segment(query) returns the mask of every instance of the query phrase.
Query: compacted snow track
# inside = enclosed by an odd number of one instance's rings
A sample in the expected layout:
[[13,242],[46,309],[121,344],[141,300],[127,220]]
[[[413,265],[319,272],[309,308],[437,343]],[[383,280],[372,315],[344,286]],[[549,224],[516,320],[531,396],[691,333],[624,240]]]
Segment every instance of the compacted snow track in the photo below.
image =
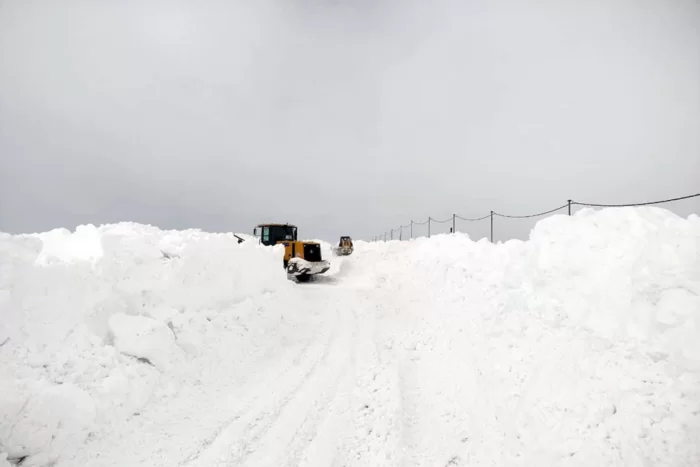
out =
[[[280,275],[279,251],[199,232],[164,232],[131,224],[22,237],[0,237],[1,264],[0,389],[6,396],[1,403],[0,466],[180,466],[436,466],[509,465],[606,466],[629,465],[678,466],[700,465],[700,348],[696,339],[700,319],[700,225],[696,217],[685,221],[659,209],[591,211],[539,223],[530,241],[494,245],[457,235],[383,244],[358,243],[354,256],[335,259],[332,274],[309,284],[295,284]],[[60,249],[78,236],[89,249]]]
[[387,438],[398,435],[389,422],[398,420],[398,415],[386,409],[398,402],[398,389],[394,365],[383,362],[376,322],[378,315],[374,291],[352,286],[329,287],[329,281],[298,285],[304,306],[301,311],[308,318],[298,339],[285,342],[285,351],[279,352],[272,347],[259,353],[264,357],[232,364],[223,356],[208,369],[209,379],[180,390],[175,397],[134,414],[117,432],[108,432],[80,447],[76,453],[55,465],[89,465],[97,467],[123,465],[229,466],[356,465],[386,465],[396,454],[396,448],[387,449]]
[[300,359],[286,355],[280,355],[285,361],[286,374],[271,375],[269,380],[255,388],[259,394],[246,414],[229,425],[195,460],[184,465],[200,466],[223,465],[277,466],[288,465],[330,465],[337,453],[333,450],[328,451],[328,447],[337,445],[339,440],[334,438],[343,432],[352,423],[358,374],[376,365],[373,360],[365,358],[361,345],[367,344],[368,319],[373,318],[366,315],[367,303],[356,297],[349,307],[349,293],[329,299],[320,298],[325,292],[317,289],[302,292],[315,305],[322,324],[314,330],[315,342],[308,347]]

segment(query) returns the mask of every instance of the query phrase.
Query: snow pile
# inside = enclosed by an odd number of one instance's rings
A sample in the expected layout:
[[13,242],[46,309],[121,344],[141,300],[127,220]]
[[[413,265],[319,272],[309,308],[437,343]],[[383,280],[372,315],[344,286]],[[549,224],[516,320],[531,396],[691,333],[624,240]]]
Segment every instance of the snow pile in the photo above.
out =
[[563,323],[588,329],[603,337],[619,340],[638,340],[649,350],[700,363],[700,229],[697,215],[683,219],[664,209],[647,207],[580,211],[574,216],[554,216],[537,223],[525,250],[513,258],[507,272],[508,284],[512,289],[509,309],[534,313],[555,324]]
[[351,270],[372,278],[356,282],[367,286],[374,282],[382,295],[391,296],[391,304],[381,311],[392,322],[385,345],[398,355],[402,376],[403,437],[413,441],[403,465],[700,465],[700,361],[698,357],[700,306],[700,223],[695,215],[686,220],[660,208],[585,210],[573,216],[555,216],[539,222],[528,241],[497,244],[471,241],[465,234],[441,235],[402,242],[358,243]]
[[483,300],[501,300],[503,291],[501,286],[506,269],[512,257],[520,255],[526,244],[517,240],[495,245],[484,239],[475,242],[465,233],[458,232],[454,234],[439,234],[429,238],[421,237],[407,241],[371,242],[357,241],[352,264],[345,270],[351,270],[355,281],[362,280],[365,284],[423,297],[428,296],[440,303],[463,303],[466,299],[473,300],[477,295]]
[[463,302],[467,296],[471,301],[477,296],[500,304],[491,310],[500,313],[530,313],[547,320],[552,324],[584,328],[606,338],[639,341],[649,350],[700,363],[700,220],[696,215],[685,220],[665,209],[648,207],[581,211],[572,216],[560,215],[544,219],[537,224],[527,242],[514,240],[494,245],[484,239],[474,242],[464,233],[444,234],[405,241],[375,242],[356,242],[355,273],[365,277],[368,283],[422,295],[431,294],[441,302]]
[[36,260],[36,264],[45,265],[60,262],[90,261],[94,263],[98,259],[102,256],[103,252],[99,234],[96,227],[92,226],[81,226],[76,227],[76,231],[72,233],[66,229],[58,229],[38,235],[42,242],[42,250]]
[[27,457],[23,465],[43,465],[71,452],[88,438],[104,433],[156,401],[163,402],[188,386],[201,384],[216,376],[216,369],[262,350],[259,341],[287,335],[296,323],[292,314],[282,320],[282,312],[293,303],[292,286],[281,265],[282,248],[265,248],[251,242],[240,243],[230,234],[211,235],[195,231],[166,233],[149,226],[122,224],[100,227],[82,226],[74,233],[58,230],[46,234],[0,237],[0,392],[0,451],[15,460]]

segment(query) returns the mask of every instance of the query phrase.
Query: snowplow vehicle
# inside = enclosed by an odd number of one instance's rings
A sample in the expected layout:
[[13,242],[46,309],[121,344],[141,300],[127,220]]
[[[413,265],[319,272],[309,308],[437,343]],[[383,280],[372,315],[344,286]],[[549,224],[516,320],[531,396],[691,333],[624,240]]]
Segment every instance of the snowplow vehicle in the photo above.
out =
[[260,236],[260,243],[267,246],[273,246],[280,243],[284,245],[285,249],[283,264],[289,278],[294,278],[299,282],[308,282],[313,276],[324,273],[330,269],[330,263],[322,258],[321,245],[317,242],[299,241],[297,237],[297,227],[289,224],[259,224],[254,230],[254,236]]
[[341,236],[338,244],[336,248],[336,254],[343,256],[347,256],[352,254],[354,250],[354,246],[351,237],[347,236]]

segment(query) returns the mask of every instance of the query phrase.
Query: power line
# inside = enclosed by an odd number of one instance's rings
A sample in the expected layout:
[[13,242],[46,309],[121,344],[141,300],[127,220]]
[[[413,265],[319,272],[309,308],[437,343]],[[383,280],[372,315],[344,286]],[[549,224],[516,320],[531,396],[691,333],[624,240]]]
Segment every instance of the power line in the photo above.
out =
[[492,214],[499,217],[508,218],[528,218],[537,217],[552,213],[560,210],[569,206],[568,203],[559,207],[543,212],[535,214],[525,215],[506,215],[495,212]]
[[478,221],[484,220],[490,217],[491,215],[489,214],[487,215],[482,217],[476,218],[464,218],[460,216],[456,215],[454,216],[458,219],[465,221],[473,222]]
[[[456,226],[455,221],[458,219],[469,222],[476,222],[488,219],[491,219],[491,241],[493,241],[493,217],[521,219],[539,217],[559,211],[568,207],[568,215],[571,215],[571,206],[575,205],[589,207],[602,207],[606,208],[613,207],[631,207],[661,204],[700,197],[700,193],[696,194],[662,200],[636,203],[620,204],[602,204],[581,202],[570,200],[565,204],[549,210],[533,214],[523,215],[510,215],[492,211],[488,214],[484,216],[475,218],[468,218],[453,214],[451,218],[444,220],[437,220],[430,217],[425,222],[418,222],[411,220],[409,224],[399,226],[399,229],[391,229],[392,235],[394,230],[401,232],[405,228],[410,228],[411,239],[413,236],[413,225],[428,225],[428,236],[430,236],[431,226],[431,222],[440,223],[446,223],[452,221],[453,227],[449,230],[456,233]],[[386,232],[383,237],[386,239]],[[377,237],[381,239],[381,235]]]
[[682,200],[688,199],[696,197],[700,197],[700,193],[697,194],[674,198],[658,201],[644,202],[640,203],[622,204],[598,204],[578,202],[572,202],[571,204],[590,207],[630,207],[660,204]]

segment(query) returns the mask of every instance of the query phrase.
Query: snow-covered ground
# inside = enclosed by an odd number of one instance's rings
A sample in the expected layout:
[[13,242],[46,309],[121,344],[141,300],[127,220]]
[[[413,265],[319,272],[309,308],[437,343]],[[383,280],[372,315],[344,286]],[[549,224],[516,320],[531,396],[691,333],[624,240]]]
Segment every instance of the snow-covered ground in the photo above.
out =
[[384,243],[357,242],[352,257],[329,257],[334,265],[327,276],[307,285],[288,282],[281,264],[281,249],[238,242],[232,235],[166,231],[143,225],[123,224],[21,236],[0,236],[0,466],[162,466],[510,466],[700,466],[700,218],[683,219],[658,208],[628,208],[550,217],[538,223],[528,242],[513,241],[495,245],[459,234]]

